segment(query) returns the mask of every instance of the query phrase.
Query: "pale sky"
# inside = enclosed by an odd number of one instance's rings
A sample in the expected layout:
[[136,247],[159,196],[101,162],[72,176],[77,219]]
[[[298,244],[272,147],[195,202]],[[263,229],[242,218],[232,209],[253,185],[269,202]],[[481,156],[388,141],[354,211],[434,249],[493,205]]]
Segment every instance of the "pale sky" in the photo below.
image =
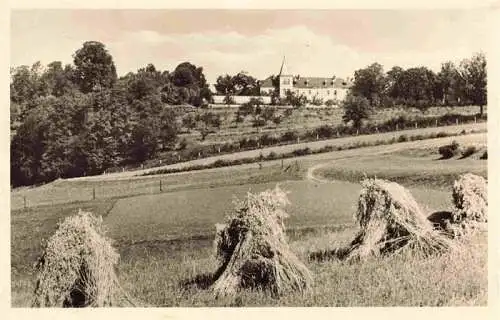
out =
[[277,11],[251,10],[49,10],[13,11],[11,17],[11,66],[30,64],[39,60],[45,65],[56,60],[72,64],[72,55],[85,41],[92,40],[103,42],[113,57],[119,76],[152,63],[159,69],[172,71],[180,62],[188,61],[203,68],[209,82],[213,83],[218,75],[246,71],[260,80],[277,73],[284,55],[289,73],[305,76],[325,76],[352,77],[355,70],[376,62],[381,63],[386,71],[396,64],[404,68],[424,65],[438,71],[441,63],[448,60],[456,62],[481,50],[487,54],[492,31],[488,29],[492,18],[485,9],[469,10],[400,11],[364,10]]

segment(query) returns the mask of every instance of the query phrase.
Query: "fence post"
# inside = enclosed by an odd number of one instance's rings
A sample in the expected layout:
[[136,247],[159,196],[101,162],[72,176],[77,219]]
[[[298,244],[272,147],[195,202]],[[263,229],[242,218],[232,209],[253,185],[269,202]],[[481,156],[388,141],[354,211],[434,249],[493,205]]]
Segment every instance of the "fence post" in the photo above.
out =
[[285,160],[281,159],[281,169],[283,169],[284,165],[284,161]]
[[435,122],[435,126],[438,127],[438,119],[436,119]]
[[27,208],[26,197],[27,196],[22,197],[24,198],[24,209],[26,209]]
[[319,134],[316,134],[316,140],[319,140]]
[[301,142],[300,141],[300,137],[297,137],[297,143]]
[[474,118],[474,123],[477,123],[477,120],[475,115]]
[[356,134],[357,135],[359,135],[359,129],[357,129]]
[[338,138],[339,136],[339,132],[337,130],[336,135]]
[[416,121],[415,123],[415,129],[419,128],[418,127],[418,125]]
[[182,160],[181,159],[180,153],[178,156],[178,161]]
[[398,127],[399,127],[397,123],[396,125],[396,131],[398,131]]
[[94,186],[93,188],[93,200],[95,200],[96,199],[95,188]]
[[162,180],[160,180],[159,183],[160,188],[160,192],[162,192]]
[[460,124],[459,123],[459,121],[457,117],[456,119],[456,125]]

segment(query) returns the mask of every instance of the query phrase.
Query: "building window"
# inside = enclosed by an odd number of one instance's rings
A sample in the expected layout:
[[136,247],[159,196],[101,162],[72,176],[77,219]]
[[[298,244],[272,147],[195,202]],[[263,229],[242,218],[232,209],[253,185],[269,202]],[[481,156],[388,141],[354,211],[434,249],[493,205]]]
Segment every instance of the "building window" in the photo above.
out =
[[334,95],[337,95],[337,90],[335,90],[334,93]]

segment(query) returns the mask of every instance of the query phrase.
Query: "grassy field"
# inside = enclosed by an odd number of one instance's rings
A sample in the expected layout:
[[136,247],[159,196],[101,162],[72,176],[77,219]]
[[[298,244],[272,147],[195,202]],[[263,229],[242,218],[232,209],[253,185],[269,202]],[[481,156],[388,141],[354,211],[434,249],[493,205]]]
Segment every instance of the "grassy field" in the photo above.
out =
[[439,160],[434,156],[427,156],[418,158],[402,156],[398,156],[380,155],[380,156],[335,161],[335,163],[316,171],[317,175],[327,179],[336,180],[359,181],[364,175],[373,176],[390,180],[409,186],[416,186],[424,184],[433,189],[442,189],[449,190],[457,176],[457,173],[465,173],[469,172],[486,177],[487,177],[487,162],[482,160],[469,159],[455,160]]
[[[434,154],[438,141],[420,141],[384,147],[389,154],[377,154],[372,147],[337,153],[316,155],[300,158],[300,168],[284,174],[277,162],[271,162],[260,170],[254,166],[242,166],[182,174],[162,176],[164,194],[147,188],[159,188],[157,177],[145,177],[112,181],[61,181],[41,188],[57,188],[52,199],[64,200],[64,191],[74,201],[97,185],[107,189],[112,196],[91,201],[63,203],[13,210],[11,216],[12,306],[28,306],[33,288],[32,266],[42,249],[42,240],[48,238],[55,230],[57,221],[76,212],[80,208],[102,215],[121,257],[119,268],[119,278],[124,289],[147,306],[408,306],[487,305],[487,234],[479,234],[466,242],[463,250],[428,259],[416,256],[410,252],[384,259],[372,259],[365,263],[319,262],[306,261],[308,254],[318,250],[331,249],[345,244],[352,239],[356,229],[353,219],[360,187],[357,180],[337,173],[349,170],[387,175],[393,170],[398,173],[390,178],[423,176],[429,171],[441,183],[432,183],[428,178],[403,179],[399,182],[408,187],[427,213],[449,209],[451,205],[451,192],[442,186],[447,181],[465,170],[486,174],[486,160],[466,159],[435,160]],[[240,198],[249,190],[255,192],[273,187],[278,181],[288,191],[291,202],[287,227],[291,247],[313,272],[315,280],[314,290],[306,295],[290,295],[276,300],[262,292],[245,292],[240,297],[215,300],[209,290],[184,286],[182,282],[201,274],[209,274],[217,269],[217,263],[213,257],[212,244],[215,228],[233,208],[232,200],[235,196]],[[333,178],[338,181],[323,183],[307,180],[305,174],[310,167],[319,164],[326,165],[313,172],[325,178]],[[461,142],[481,141],[481,137],[460,136]],[[38,195],[43,203],[44,192]],[[148,194],[136,195],[140,191]]]
[[[313,272],[315,283],[313,291],[304,295],[292,294],[276,300],[261,292],[245,292],[237,297],[215,300],[208,290],[186,287],[181,284],[197,275],[214,272],[217,266],[210,246],[196,246],[193,242],[180,247],[165,249],[138,247],[126,253],[121,253],[124,257],[120,269],[120,279],[130,293],[139,300],[155,306],[313,306],[355,307],[368,306],[485,306],[487,302],[487,272],[486,235],[482,234],[465,243],[465,251],[448,253],[438,257],[423,259],[409,253],[384,259],[375,259],[362,263],[354,264],[332,261],[320,263],[314,262],[306,262],[308,268]],[[299,240],[291,241],[291,247],[303,261],[307,260],[307,253],[318,248],[330,248],[343,245],[353,237],[354,230],[350,229],[340,232],[303,237]]]
[[[127,244],[137,242],[160,241],[196,236],[208,235],[212,237],[215,231],[214,223],[223,222],[226,215],[230,213],[233,208],[232,202],[235,197],[240,198],[244,196],[247,191],[258,192],[274,187],[274,183],[225,187],[210,189],[192,190],[169,193],[158,195],[148,195],[118,200],[105,221],[110,227],[110,236],[119,242]],[[281,187],[290,192],[289,196],[291,204],[289,208],[290,218],[287,225],[291,228],[312,228],[320,226],[352,224],[352,216],[355,211],[357,198],[360,190],[360,185],[356,183],[338,182],[327,184],[319,184],[307,181],[284,182]],[[433,190],[413,189],[413,193],[418,200],[426,204],[430,213],[439,210],[444,210],[450,206],[451,197],[445,192],[437,192]]]
[[146,194],[160,193],[160,179],[162,192],[169,192],[197,188],[207,188],[219,186],[253,183],[263,183],[269,181],[279,181],[301,179],[298,171],[282,172],[280,165],[275,164],[271,166],[265,166],[261,169],[255,164],[248,166],[241,166],[217,170],[206,170],[202,172],[186,172],[177,174],[148,177],[130,177],[126,179],[100,180],[58,180],[43,186],[31,188],[19,188],[11,193],[11,208],[16,209],[24,208],[24,198],[29,209],[41,205],[54,205],[71,202],[85,202],[93,199],[93,191],[95,190],[96,199],[104,199],[135,196]]

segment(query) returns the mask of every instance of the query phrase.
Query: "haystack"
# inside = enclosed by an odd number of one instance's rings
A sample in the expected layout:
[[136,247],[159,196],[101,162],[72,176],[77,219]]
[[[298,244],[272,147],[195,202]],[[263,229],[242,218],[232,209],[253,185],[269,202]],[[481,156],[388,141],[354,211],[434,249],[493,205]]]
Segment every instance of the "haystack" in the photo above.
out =
[[434,230],[433,226],[409,191],[399,184],[379,179],[366,179],[361,182],[363,187],[358,202],[358,207],[355,217],[360,227],[359,232],[348,248],[339,251],[346,260],[364,259],[370,256],[376,256],[393,253],[404,247],[418,248],[423,253],[428,254],[448,249],[453,247],[451,240]]
[[459,179],[455,181],[452,190],[452,194],[454,206],[451,216],[451,228],[455,235],[462,234],[475,229],[480,229],[484,227],[488,220],[487,215],[488,200],[487,197],[487,182],[483,177],[468,173],[459,177]]
[[215,281],[212,287],[216,296],[222,296],[233,295],[242,288],[268,290],[277,296],[290,291],[301,292],[309,289],[312,283],[312,277],[310,272],[307,268],[291,251],[286,240],[284,222],[287,215],[283,209],[289,202],[286,194],[277,186],[274,190],[270,190],[257,194],[248,193],[246,198],[242,201],[236,202],[236,209],[233,215],[228,217],[226,225],[216,225],[217,231],[214,243],[217,257],[221,264],[215,275]]
[[104,230],[101,217],[97,218],[88,212],[79,211],[77,215],[68,217],[59,225],[55,233],[48,241],[44,252],[37,264],[37,275],[33,306],[38,307],[100,307],[117,305],[116,299],[119,288],[115,273],[115,267],[120,256],[113,248],[109,239],[104,236]]

